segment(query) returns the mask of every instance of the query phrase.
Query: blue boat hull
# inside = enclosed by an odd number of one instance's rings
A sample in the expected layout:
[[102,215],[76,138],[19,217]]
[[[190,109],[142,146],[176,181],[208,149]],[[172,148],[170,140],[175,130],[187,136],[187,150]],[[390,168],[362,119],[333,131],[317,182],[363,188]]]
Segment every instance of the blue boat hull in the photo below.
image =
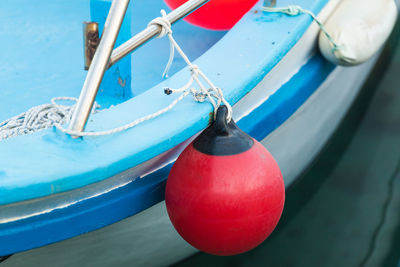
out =
[[[181,106],[155,123],[151,123],[112,137],[74,141],[52,130],[0,142],[0,158],[3,163],[0,175],[0,234],[0,255],[16,254],[4,263],[9,266],[61,263],[67,267],[90,261],[91,265],[102,266],[132,263],[138,266],[161,266],[175,262],[196,251],[178,236],[169,221],[163,204],[165,182],[174,160],[195,135],[207,126],[211,106],[199,105],[188,99]],[[200,66],[206,66],[205,71],[224,88],[227,99],[234,104],[234,118],[242,129],[264,144],[276,159],[283,173],[286,187],[290,185],[312,161],[330,137],[348,109],[375,63],[374,59],[361,66],[348,69],[331,65],[318,53],[315,44],[319,29],[306,18],[290,19],[282,16],[266,18],[256,12],[258,5],[229,33],[215,33],[214,39],[223,38],[195,62]],[[183,81],[186,74],[184,70],[146,92],[138,91],[138,95],[94,117],[90,129],[108,127],[133,119],[128,115],[132,113],[136,116],[169,103],[170,99],[160,96],[159,87],[166,84],[173,85]],[[307,1],[303,4],[316,11],[327,17],[338,1]],[[251,41],[240,39],[242,46],[231,46],[244,32],[258,30],[258,34],[248,35]],[[48,159],[48,163],[57,166],[52,170],[43,172],[40,157]],[[275,40],[265,36],[271,28],[278,27]],[[237,56],[223,61],[222,51],[229,49],[228,54]],[[144,107],[139,101],[152,99],[154,105]],[[193,111],[192,119],[183,119],[187,110]],[[112,97],[106,97],[103,104],[115,103]],[[131,65],[125,62],[128,67],[118,66],[129,74]],[[213,56],[218,57],[215,65],[208,62]],[[74,168],[58,167],[73,162]],[[28,152],[23,149],[28,143],[33,148]],[[144,87],[152,85],[145,82],[136,81]],[[244,57],[234,49],[238,49],[250,58]],[[84,158],[83,162],[77,162],[75,158]],[[291,34],[286,28],[295,28]],[[176,120],[174,127],[167,127]],[[248,66],[249,62],[259,62]]]

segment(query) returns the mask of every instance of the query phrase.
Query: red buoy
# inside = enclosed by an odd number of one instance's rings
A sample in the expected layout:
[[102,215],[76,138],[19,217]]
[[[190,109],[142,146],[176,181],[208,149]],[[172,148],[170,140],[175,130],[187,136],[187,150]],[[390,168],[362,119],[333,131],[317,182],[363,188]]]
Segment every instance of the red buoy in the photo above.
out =
[[227,110],[224,105],[218,109],[216,121],[192,142],[181,154],[172,168],[167,181],[165,200],[169,216],[176,230],[187,242],[198,249],[211,254],[220,255],[232,255],[242,253],[252,249],[261,243],[269,236],[276,226],[283,210],[285,195],[284,183],[279,167],[269,152],[258,142],[250,137],[238,128],[234,122],[227,123],[226,118]]
[[[228,30],[232,28],[241,18],[245,13],[251,9],[255,4],[258,0],[211,0],[203,6],[185,18],[185,20],[195,25],[209,29],[216,30]],[[164,0],[171,9],[174,9],[186,2],[188,0]]]

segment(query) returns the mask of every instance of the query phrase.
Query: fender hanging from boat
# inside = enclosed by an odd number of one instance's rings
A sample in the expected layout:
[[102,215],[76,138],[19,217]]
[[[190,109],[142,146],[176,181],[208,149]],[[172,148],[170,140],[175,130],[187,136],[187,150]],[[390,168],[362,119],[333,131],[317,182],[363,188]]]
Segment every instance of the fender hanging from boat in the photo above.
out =
[[332,49],[332,44],[324,34],[320,34],[319,39],[319,47],[323,55],[330,61],[335,64],[347,66],[351,66],[360,64],[366,61],[376,54],[390,35],[396,21],[398,11],[394,0],[347,0],[341,2],[336,9],[325,23],[326,29],[332,37],[333,41],[339,45],[341,49]]

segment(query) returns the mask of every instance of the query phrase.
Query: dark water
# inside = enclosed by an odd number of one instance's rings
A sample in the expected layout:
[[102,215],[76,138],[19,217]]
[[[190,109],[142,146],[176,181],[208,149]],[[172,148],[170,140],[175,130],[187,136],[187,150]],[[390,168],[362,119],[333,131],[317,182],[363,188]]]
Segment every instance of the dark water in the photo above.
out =
[[274,233],[260,246],[254,250],[241,255],[230,257],[219,257],[200,253],[176,265],[177,267],[196,266],[310,266],[325,266],[329,267],[344,266],[393,266],[400,267],[400,65],[399,26],[390,40],[382,58],[353,107],[331,141],[307,173],[288,190],[284,213],[282,219]]

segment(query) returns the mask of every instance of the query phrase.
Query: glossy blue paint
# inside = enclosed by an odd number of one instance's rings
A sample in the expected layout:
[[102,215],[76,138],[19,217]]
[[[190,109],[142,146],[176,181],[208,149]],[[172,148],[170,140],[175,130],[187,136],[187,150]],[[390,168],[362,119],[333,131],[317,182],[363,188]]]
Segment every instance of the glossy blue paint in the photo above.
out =
[[[72,139],[52,129],[27,136],[21,136],[0,142],[0,204],[11,203],[74,189],[102,180],[141,163],[175,146],[206,127],[209,121],[209,113],[213,110],[208,103],[198,104],[188,97],[167,114],[129,130],[112,136],[80,139]],[[281,15],[250,12],[215,45],[195,61],[216,84],[223,89],[227,100],[232,104],[236,102],[254,87],[277,63],[298,40],[312,21],[308,16],[290,17]],[[162,93],[163,86],[178,87],[185,83],[188,77],[188,71],[184,70],[177,73],[167,80],[129,100],[91,117],[87,129],[92,130],[110,129],[157,110],[168,105],[176,96],[167,96]],[[328,0],[303,0],[302,6],[318,13]],[[74,83],[65,84],[58,82],[57,85],[64,88],[63,92],[79,89],[84,77],[80,71],[77,79],[72,79]],[[2,99],[13,101],[18,108],[13,109],[12,115],[16,114],[17,109],[28,108],[27,104],[33,102],[20,100],[24,103],[18,106],[16,99],[3,94]],[[36,75],[31,75],[23,88],[35,83]],[[56,77],[62,76],[57,68],[53,66],[52,71]],[[54,9],[61,1],[48,1]],[[280,0],[281,5],[291,4],[290,0]],[[41,53],[47,53],[46,47],[41,47]],[[68,74],[71,66],[64,70],[64,75]],[[76,5],[81,4],[85,1],[70,2]],[[48,97],[56,93],[52,92],[44,95]],[[47,86],[49,91],[57,86]],[[37,95],[41,95],[43,90],[38,90]],[[62,41],[68,41],[66,36]],[[53,36],[46,32],[46,36]],[[56,95],[62,94],[58,90]],[[86,13],[78,18],[85,17]],[[11,6],[16,6],[12,1]],[[8,110],[6,114],[11,115]]]
[[123,219],[132,214],[135,214],[159,202],[164,199],[165,181],[160,182],[160,177],[167,177],[171,165],[154,174],[146,177],[146,179],[137,179],[133,182],[121,188],[112,191],[106,194],[74,204],[61,210],[56,210],[46,214],[6,224],[0,224],[0,255],[7,255],[59,241],[103,227]]
[[[5,69],[0,74],[1,89],[0,94],[0,120],[19,114],[32,106],[49,102],[50,98],[57,96],[78,96],[86,74],[83,69],[82,22],[91,20],[99,22],[101,30],[112,0],[74,0],[70,1],[44,0],[35,4],[30,0],[0,1],[0,25],[4,26],[4,31],[0,31],[2,40],[0,50],[5,50],[5,59],[9,64],[1,67]],[[74,188],[68,181],[52,184],[49,179],[46,188],[41,194],[41,177],[62,178],[56,173],[63,172],[68,168],[74,168],[74,164],[80,161],[84,165],[96,162],[97,158],[82,158],[84,150],[95,152],[94,148],[102,143],[89,144],[85,149],[76,141],[57,134],[48,136],[49,132],[30,137],[26,136],[10,145],[5,145],[9,140],[0,143],[0,203],[7,203],[6,198],[11,196],[16,201],[41,195],[64,191],[66,187]],[[127,57],[119,62],[106,73],[96,100],[104,108],[127,100],[132,92],[136,95],[159,82],[164,65],[168,58],[169,49],[167,40],[156,39],[139,50],[132,57],[133,67],[131,71],[131,58]],[[133,1],[124,20],[117,43],[119,44],[144,28],[149,21],[159,14],[160,8],[167,8],[162,0],[149,0],[147,1]],[[225,32],[211,32],[182,22],[175,25],[176,37],[185,47],[190,58],[196,58],[223,36]],[[171,70],[171,75],[183,67],[182,60],[177,60]],[[20,199],[15,195],[13,189],[20,188]],[[30,178],[24,182],[19,179],[26,175]],[[65,154],[64,161],[55,160]],[[28,162],[36,159],[40,159],[41,163]],[[15,157],[9,162],[4,162],[9,157]],[[134,85],[130,87],[131,76]],[[23,153],[28,161],[24,162]],[[191,38],[183,38],[190,34]],[[112,151],[107,149],[106,155]],[[77,179],[83,181],[78,174]],[[131,111],[125,116],[130,117]],[[21,175],[20,170],[26,174]]]
[[[80,234],[95,230],[133,215],[155,204],[164,199],[164,192],[165,182],[172,164],[171,164],[143,178],[138,178],[127,185],[96,197],[76,203],[65,208],[11,223],[0,224],[0,255],[5,255],[22,251],[70,238]],[[333,69],[332,65],[326,62],[320,55],[316,55],[287,83],[255,110],[238,122],[241,128],[259,140],[264,138],[299,108],[302,104],[321,84]]]
[[[73,96],[78,95],[86,74],[83,68],[83,54],[82,21],[90,21],[89,1],[71,0],[67,5],[64,0],[44,1],[12,0],[1,0],[0,5],[0,91],[0,121],[19,114],[33,106],[49,102],[51,97],[60,95]],[[1,152],[6,148],[0,148]]]

